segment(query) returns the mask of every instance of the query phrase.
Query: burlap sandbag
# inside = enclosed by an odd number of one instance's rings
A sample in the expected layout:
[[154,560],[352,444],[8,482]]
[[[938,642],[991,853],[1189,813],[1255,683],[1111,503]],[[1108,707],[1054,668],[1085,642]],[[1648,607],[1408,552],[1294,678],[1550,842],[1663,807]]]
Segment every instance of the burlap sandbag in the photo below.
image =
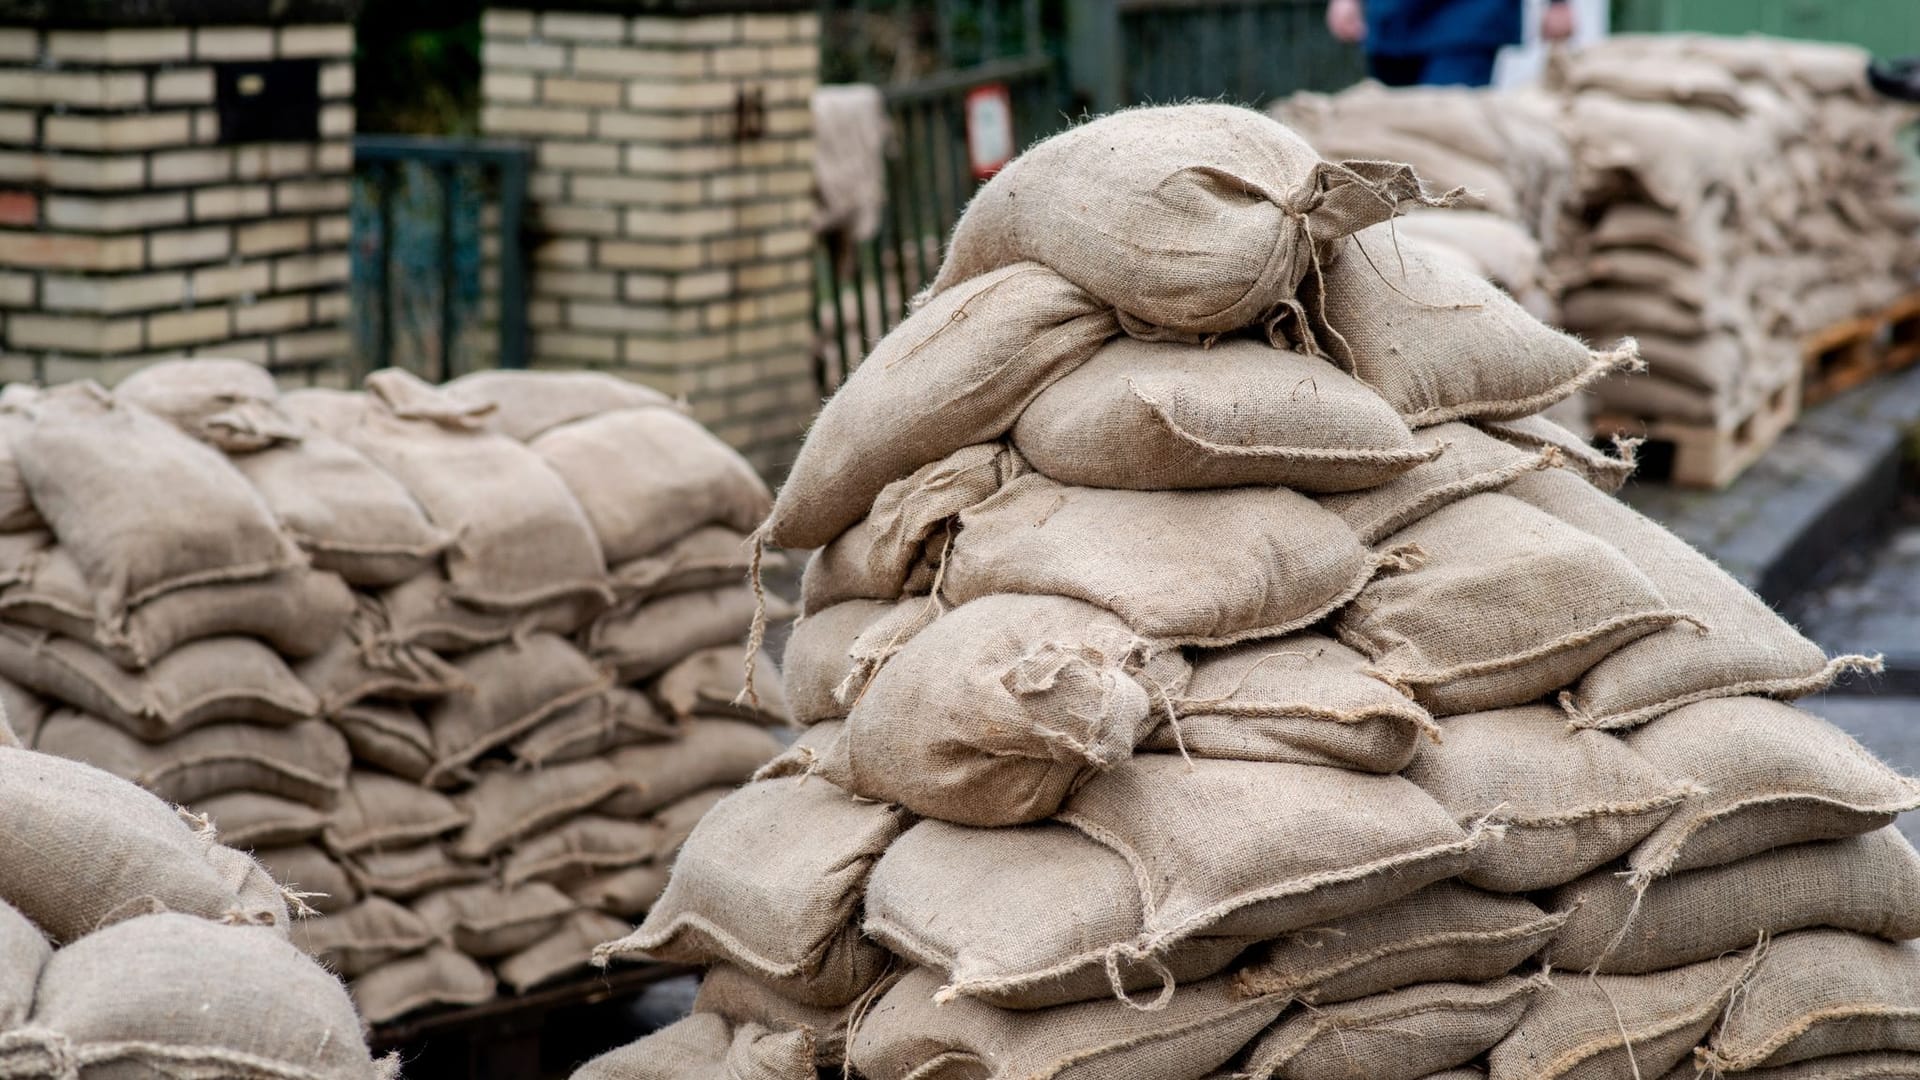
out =
[[424,778],[433,763],[432,735],[424,720],[407,703],[367,700],[343,708],[328,718],[345,736],[356,760],[417,783]]
[[1557,709],[1542,705],[1450,717],[1442,722],[1441,740],[1421,746],[1404,774],[1464,824],[1492,818],[1504,827],[1478,853],[1463,879],[1480,887],[1503,892],[1527,892],[1562,884],[1625,854],[1705,788],[1686,773],[1672,774],[1606,732],[1569,730]]
[[[719,964],[704,972],[693,1006],[694,1013],[711,1013],[737,1024],[755,1024],[766,1027],[807,1032],[813,1041],[816,1063],[827,1069],[844,1064],[849,1024],[863,1010],[864,1001],[835,1010],[805,1005],[781,994],[764,981],[735,965]],[[892,983],[884,979],[873,997],[877,997]]]
[[906,645],[919,630],[939,614],[940,606],[929,597],[910,597],[900,601],[852,600],[804,616],[795,623],[783,655],[784,690],[793,723],[807,726],[843,717],[879,666]]
[[955,227],[943,264],[929,292],[938,296],[971,278],[1025,259],[1044,264],[1138,322],[1186,333],[1217,334],[1264,322],[1280,311],[1295,311],[1294,291],[1315,262],[1315,247],[1390,217],[1401,205],[1427,202],[1410,167],[1379,162],[1326,163],[1299,135],[1273,119],[1246,109],[1214,103],[1118,111],[1049,138],[1019,155],[975,195]]
[[310,427],[303,430],[298,442],[282,443],[232,460],[317,568],[334,571],[356,586],[375,587],[397,583],[429,569],[451,542],[448,534],[433,525],[405,487],[352,446]]
[[[1739,1073],[1741,1080],[1906,1080],[1920,1074],[1920,1053],[1886,1051],[1873,1053],[1835,1055],[1775,1068],[1746,1071]],[[1699,1080],[1701,1066],[1689,1059],[1662,1080]]]
[[1522,897],[1491,894],[1453,882],[1437,882],[1392,904],[1290,933],[1269,945],[1233,977],[1236,992],[1245,995],[1281,994],[1311,1006],[1357,999],[1422,983],[1477,983],[1496,979],[1514,970],[1543,947],[1569,919],[1562,905],[1551,915]]
[[1563,319],[1574,326],[1601,328],[1644,328],[1654,333],[1677,338],[1699,338],[1735,326],[1728,305],[1723,300],[1703,309],[1695,308],[1651,288],[1640,286],[1598,284],[1573,291],[1563,301]]
[[818,779],[800,778],[754,782],[721,801],[700,821],[677,856],[668,889],[640,927],[629,936],[595,951],[596,962],[643,956],[678,963],[732,962],[775,982],[789,995],[808,1004],[830,1007],[846,1005],[864,992],[887,965],[886,953],[860,937],[856,914],[873,863],[906,825],[906,815],[897,807],[861,801]]
[[[611,869],[628,866],[671,853],[662,851],[662,830],[652,822],[638,822],[587,813],[517,842],[501,864],[501,880],[510,887],[529,881],[542,880],[563,885]],[[612,937],[625,936],[626,928]]]
[[213,920],[240,923],[269,921],[271,910],[245,904],[221,867],[209,861],[211,835],[198,835],[168,804],[127,782],[92,766],[22,749],[0,748],[0,811],[7,824],[0,832],[0,865],[7,868],[0,895],[58,943],[69,942],[115,920],[152,909],[152,905]]
[[256,850],[255,858],[281,886],[299,897],[314,910],[324,914],[332,914],[349,908],[361,898],[360,890],[346,869],[315,844],[296,844]]
[[43,966],[52,953],[52,947],[38,928],[10,904],[0,899],[0,1037],[25,1022],[32,1006],[36,983]]
[[823,776],[859,796],[898,803],[927,816],[986,827],[1046,818],[1089,775],[1124,759],[1158,720],[1141,641],[1115,616],[1065,597],[994,595],[962,605],[922,630],[885,664],[852,703],[844,728],[819,764]]
[[468,373],[445,384],[444,391],[452,397],[494,407],[487,420],[491,428],[519,441],[529,442],[552,428],[615,410],[653,407],[674,408],[673,399],[657,390],[614,374],[592,371],[540,371],[485,370]]
[[1417,439],[1389,404],[1331,364],[1250,339],[1229,339],[1205,348],[1178,342],[1149,342],[1122,337],[1106,344],[1090,360],[1049,387],[1028,406],[1013,429],[1014,445],[1036,469],[1062,484],[1147,490],[1279,485],[1306,492],[1348,491],[1376,486],[1439,453],[1432,441]]
[[584,511],[558,475],[535,453],[511,439],[481,429],[482,417],[456,412],[452,400],[405,372],[390,369],[368,377],[367,387],[380,404],[370,405],[346,439],[403,483],[435,525],[456,538],[443,559],[458,598],[485,608],[517,608],[568,597],[611,596],[603,552]]
[[515,840],[591,808],[623,789],[628,783],[606,759],[592,758],[533,771],[501,770],[486,772],[472,788],[456,796],[455,800],[473,819],[452,844],[452,851],[463,859],[482,860],[508,846]]
[[1050,822],[986,830],[927,819],[905,831],[878,861],[866,886],[864,931],[894,952],[943,977],[938,1000],[970,997],[1003,1009],[1032,1009],[1115,996],[1145,1005],[1168,985],[1182,985],[1219,974],[1253,943],[1249,938],[1195,937],[1153,956],[1136,956],[1129,950],[1145,924],[1134,872],[1121,855],[1069,827]]
[[1252,1045],[1244,1076],[1259,1080],[1415,1080],[1476,1059],[1513,1031],[1544,980],[1511,976],[1486,983],[1429,983],[1333,1005],[1307,1008],[1289,1015]]
[[1627,737],[1630,747],[1669,775],[1686,775],[1704,786],[1634,850],[1628,862],[1638,882],[1669,873],[1723,864],[1778,847],[1861,834],[1890,825],[1899,813],[1920,807],[1920,783],[1896,773],[1837,727],[1805,711],[1765,699],[1741,698],[1703,702],[1677,710]]
[[123,618],[104,624],[96,618],[94,593],[66,548],[55,547],[38,560],[27,579],[0,591],[0,619],[69,636],[90,643],[127,668],[144,668],[185,642],[223,635],[260,637],[285,656],[296,658],[317,654],[342,632],[355,609],[354,595],[338,575],[301,568],[244,582],[211,583],[172,590],[127,611]]
[[1714,563],[1653,522],[1564,469],[1524,475],[1505,490],[1627,553],[1670,605],[1700,618],[1708,630],[1680,623],[1624,647],[1591,668],[1566,702],[1582,725],[1613,728],[1634,726],[1694,701],[1751,694],[1793,698],[1824,689],[1842,672],[1868,663],[1860,657],[1842,657],[1829,662],[1820,650]]
[[1489,1054],[1490,1080],[1612,1080],[1633,1075],[1660,1076],[1687,1057],[1717,1021],[1753,967],[1752,953],[1732,955],[1690,966],[1643,976],[1588,976],[1565,972],[1539,993],[1521,1023]]
[[1062,486],[1036,474],[1016,479],[962,516],[944,572],[943,595],[959,603],[999,593],[1071,597],[1113,612],[1138,634],[1157,643],[1216,646],[1303,629],[1352,599],[1387,559],[1368,552],[1347,526],[1303,496],[1282,488],[1139,492]]
[[637,919],[644,916],[663,894],[669,879],[669,867],[656,863],[648,863],[591,876],[580,883],[569,884],[564,890],[582,907],[627,919]]
[[441,698],[461,687],[461,674],[451,663],[425,647],[401,644],[381,637],[378,626],[363,618],[367,610],[364,606],[344,633],[320,654],[302,661],[295,668],[300,681],[318,700],[318,712],[330,717],[369,699],[416,701]]
[[1423,735],[1435,736],[1439,731],[1425,710],[1367,672],[1367,658],[1325,636],[1303,633],[1199,654],[1185,689],[1162,703],[1174,716],[1161,721],[1139,744],[1140,749],[1208,757],[1332,766],[1378,773],[1396,772],[1406,765]]
[[1730,1009],[1708,1048],[1697,1055],[1702,1064],[1719,1073],[1786,1065],[1833,1055],[1887,1050],[1920,1051],[1920,946],[1912,942],[1895,943],[1836,930],[1813,930],[1783,936],[1764,945],[1757,965],[1741,987],[1738,1007]]
[[40,391],[22,383],[14,383],[0,390],[0,534],[45,529],[47,524],[33,504],[13,446],[13,439],[32,423],[24,406]]
[[1483,493],[1445,507],[1389,537],[1390,545],[1417,547],[1422,555],[1412,572],[1387,574],[1373,580],[1339,616],[1335,626],[1342,641],[1368,655],[1380,677],[1403,689],[1439,716],[1525,704],[1577,681],[1584,672],[1621,647],[1687,619],[1621,551],[1521,501],[1496,493]]
[[[588,654],[596,661],[615,669],[621,682],[633,682],[651,678],[694,650],[744,642],[755,619],[756,595],[745,583],[687,591],[633,603],[621,602],[592,622],[582,639]],[[769,618],[784,618],[790,613],[778,597],[770,597],[767,612]]]
[[495,997],[495,980],[480,964],[447,946],[435,946],[426,950],[387,962],[357,976],[351,986],[353,1001],[367,1021],[374,1024],[390,1023],[412,1011],[429,1006],[468,1006],[481,1004]]
[[592,951],[597,945],[625,934],[630,927],[619,919],[594,911],[576,911],[565,919],[558,928],[539,940],[500,960],[495,967],[501,982],[517,993],[524,993],[569,974],[584,973],[588,966]]
[[1607,352],[1591,352],[1574,338],[1547,327],[1493,285],[1469,273],[1443,266],[1415,245],[1397,245],[1388,225],[1376,225],[1334,245],[1315,279],[1320,285],[1303,298],[1316,325],[1320,346],[1359,381],[1382,396],[1415,427],[1468,418],[1513,418],[1536,413],[1609,373],[1633,369],[1639,363],[1631,341]]
[[470,816],[446,796],[406,780],[367,770],[355,770],[348,776],[344,792],[325,831],[327,847],[335,854],[346,855],[374,847],[401,847],[427,841],[466,826]]
[[1366,490],[1322,496],[1318,503],[1344,520],[1365,544],[1378,544],[1388,536],[1457,501],[1482,492],[1496,491],[1526,472],[1560,465],[1563,457],[1542,447],[1529,451],[1510,446],[1461,421],[1421,429],[1418,438],[1436,441],[1446,449],[1438,459],[1418,466],[1378,486]]
[[1615,438],[1615,454],[1605,453],[1574,432],[1543,415],[1503,421],[1482,421],[1478,426],[1487,434],[1518,447],[1543,451],[1549,448],[1560,450],[1560,463],[1578,473],[1603,491],[1616,492],[1633,473],[1637,465],[1638,440]]
[[149,364],[114,385],[115,398],[141,407],[171,422],[185,433],[229,453],[240,456],[285,441],[298,441],[301,435],[298,425],[275,406],[279,393],[272,373],[260,364],[242,360],[194,358]]
[[507,888],[490,883],[460,886],[430,892],[414,901],[411,907],[441,939],[468,956],[484,959],[501,957],[520,951],[550,934],[575,908],[573,900],[546,883],[533,882]]
[[[564,709],[514,741],[509,748],[514,760],[523,765],[536,768],[576,761],[635,744],[665,740],[678,736],[677,723],[663,715],[639,691],[616,686]],[[777,672],[769,677],[777,686]]]
[[876,497],[869,513],[808,559],[802,579],[802,609],[811,615],[851,599],[891,600],[906,593],[926,594],[951,542],[953,519],[988,498],[1006,482],[1028,471],[1022,458],[999,443],[983,443],[962,448],[884,487]]
[[1558,890],[1551,903],[1572,915],[1549,947],[1547,959],[1557,967],[1631,975],[1678,966],[1744,948],[1760,938],[1813,927],[1831,927],[1898,940],[1920,937],[1920,857],[1895,828],[1884,828],[1860,837],[1780,848],[1728,864],[1685,872],[1651,882],[1641,891],[1615,873],[1600,871]]
[[677,798],[655,811],[649,820],[649,824],[656,829],[657,861],[669,862],[703,817],[735,788],[735,784],[729,783],[707,787]]
[[79,383],[41,394],[33,405],[33,423],[18,434],[13,446],[35,505],[70,552],[96,595],[96,609],[109,625],[128,607],[186,585],[262,577],[304,564],[304,556],[279,527],[267,505],[219,451],[195,441],[144,409],[116,401],[93,383]]
[[[770,510],[772,497],[753,467],[738,453],[691,418],[673,409],[653,407],[610,412],[550,429],[529,444],[575,495],[593,528],[608,563],[619,563],[653,553],[702,525],[720,524],[745,533],[755,528]],[[644,464],[636,468],[607,468],[609,461]]]
[[819,413],[779,495],[767,526],[769,542],[795,551],[825,545],[865,515],[883,487],[963,447],[996,439],[1010,430],[1024,408],[1047,386],[1085,361],[1102,342],[1120,332],[1113,311],[1052,271],[1033,263],[1020,263],[967,282],[930,301],[883,338]]
[[17,741],[16,745],[31,748],[45,718],[56,705],[9,679],[0,678],[0,727],[10,728]]
[[728,720],[702,718],[686,722],[680,737],[666,741],[622,748],[606,758],[622,785],[601,807],[609,815],[637,819],[644,817],[705,788],[741,784],[784,749],[782,742],[761,725]]
[[345,978],[354,978],[374,968],[404,956],[423,951],[437,941],[432,928],[410,909],[385,898],[371,897],[337,914],[304,919],[293,928],[292,941],[303,951]]
[[424,780],[429,785],[445,787],[470,777],[472,762],[487,751],[516,739],[567,708],[603,693],[612,685],[611,676],[562,637],[543,632],[468,654],[457,661],[457,690],[431,706],[426,717],[433,734],[436,761]]
[[578,1069],[571,1080],[816,1080],[814,1040],[806,1030],[773,1030],[752,1022],[735,1026],[713,1013],[697,1012],[639,1040],[596,1057]]
[[[709,588],[748,579],[751,568],[751,539],[723,526],[704,526],[651,553],[612,566],[613,588],[622,599],[632,600],[692,589]],[[786,566],[786,558],[777,551],[763,554],[763,567],[769,569]]]
[[209,819],[223,843],[244,850],[305,842],[319,837],[331,813],[302,802],[262,792],[241,790],[221,793],[195,800],[195,810]]
[[486,864],[455,859],[443,842],[431,842],[409,847],[367,850],[348,858],[345,863],[351,879],[363,892],[405,900],[445,886],[476,882],[490,878],[493,872]]
[[918,968],[908,973],[867,1011],[849,1039],[848,1062],[869,1080],[1182,1080],[1198,1080],[1229,1059],[1284,1008],[1281,998],[1244,1000],[1233,998],[1223,978],[1181,989],[1160,1011],[1144,1012],[1110,999],[1029,1012],[1001,1010],[969,999],[937,1004],[933,1000],[941,976]]
[[586,595],[570,596],[516,610],[483,609],[461,602],[447,576],[435,569],[379,593],[374,603],[363,605],[371,611],[379,640],[422,647],[451,655],[545,631],[565,635],[573,635],[608,607],[604,597]]
[[41,976],[31,1024],[57,1038],[71,1075],[127,1075],[270,1076],[292,1080],[382,1080],[395,1074],[392,1065],[371,1060],[352,1001],[338,981],[269,929],[225,927],[178,914],[155,914],[114,924],[62,949],[47,962]]
[[0,674],[33,690],[111,722],[144,739],[164,739],[205,724],[228,720],[283,726],[319,715],[319,702],[273,651],[254,639],[238,637],[209,638],[185,644],[142,673],[127,672],[104,655],[72,639],[0,624]]
[[1387,903],[1466,868],[1489,831],[1461,829],[1442,807],[1405,779],[1302,765],[1196,759],[1141,754],[1091,780],[1068,801],[1058,818],[1120,853],[1135,868],[1147,922],[1133,948],[1146,957],[1194,934],[1266,938]]
[[322,720],[312,720],[281,728],[244,724],[217,724],[200,727],[161,743],[146,743],[113,724],[68,709],[51,715],[40,733],[36,749],[92,764],[131,781],[175,804],[194,804],[211,795],[246,790],[280,796],[323,809],[331,809],[345,787],[352,756],[344,738]]
[[782,726],[789,721],[789,712],[778,667],[764,650],[755,653],[751,661],[758,701],[756,706],[741,700],[746,684],[740,647],[728,645],[694,651],[660,674],[650,688],[650,694],[667,716],[677,721],[700,716],[747,719]]

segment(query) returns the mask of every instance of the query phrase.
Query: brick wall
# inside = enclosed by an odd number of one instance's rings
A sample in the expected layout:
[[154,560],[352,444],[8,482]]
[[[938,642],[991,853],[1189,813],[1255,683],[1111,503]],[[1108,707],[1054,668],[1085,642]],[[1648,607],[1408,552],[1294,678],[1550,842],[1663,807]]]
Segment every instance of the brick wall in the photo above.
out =
[[[349,24],[72,30],[0,27],[0,381],[118,377],[153,359],[185,355],[231,356],[261,361],[299,381],[336,377],[344,362],[353,39]],[[319,141],[223,144],[215,91],[217,65],[277,58],[317,61],[320,90]]]
[[536,154],[531,190],[530,360],[535,367],[592,367],[618,371],[689,399],[697,416],[771,474],[782,472],[817,404],[811,352],[812,136],[809,100],[818,76],[818,26],[813,13],[643,15],[494,9],[484,15],[483,127],[487,135],[531,141]]

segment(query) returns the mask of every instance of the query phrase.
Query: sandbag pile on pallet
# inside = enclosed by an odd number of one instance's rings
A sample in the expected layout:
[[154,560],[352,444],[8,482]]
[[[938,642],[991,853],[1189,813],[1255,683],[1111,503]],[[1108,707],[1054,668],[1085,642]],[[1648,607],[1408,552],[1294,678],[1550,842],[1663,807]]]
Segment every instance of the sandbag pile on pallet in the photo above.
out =
[[1553,80],[1564,99],[1563,125],[1580,165],[1579,242],[1562,251],[1566,326],[1580,333],[1636,333],[1649,364],[1648,377],[1608,381],[1597,390],[1605,406],[1631,416],[1732,428],[1801,374],[1800,338],[1812,332],[1882,308],[1914,287],[1920,266],[1920,219],[1906,189],[1897,138],[1914,117],[1912,110],[1877,97],[1867,83],[1865,49],[1776,39],[1663,35],[1618,37],[1566,57],[1553,67]]
[[0,414],[9,452],[0,476],[1,545],[9,549],[0,606],[0,692],[32,747],[97,765],[206,816],[322,914],[299,925],[294,941],[350,979],[363,1014],[379,1024],[426,1005],[474,1004],[582,969],[594,944],[622,932],[664,888],[667,864],[694,818],[781,748],[758,721],[785,719],[777,692],[758,713],[731,704],[744,681],[739,648],[755,612],[744,541],[771,501],[748,464],[654,391],[606,375],[491,372],[438,389],[398,370],[372,375],[365,394],[312,389],[279,395],[265,370],[239,361],[156,364],[108,391],[90,383],[10,392]]
[[1820,689],[1859,658],[1829,659],[1708,561],[1606,493],[1630,470],[1534,414],[1633,358],[1630,346],[1599,354],[1536,321],[1490,284],[1409,247],[1395,257],[1385,216],[1424,197],[1405,166],[1325,162],[1288,128],[1250,111],[1199,105],[1115,113],[1036,146],[984,187],[962,219],[932,293],[827,403],[774,507],[767,536],[813,554],[784,670],[799,742],[695,826],[660,902],[633,933],[600,953],[709,966],[693,1017],[584,1066],[580,1080],[804,1076],[848,1066],[869,1080],[1198,1080],[1202,1077],[1660,1077],[1698,1051],[1728,1069],[1915,1046],[1911,1019],[1872,1027],[1845,1019],[1920,1007],[1920,952],[1888,942],[1919,935],[1920,859],[1887,825],[1920,791],[1787,699]]
[[216,842],[211,828],[138,787],[91,766],[27,750],[0,714],[0,984],[0,1076],[26,1078],[94,1076],[270,1076],[298,1080],[381,1080],[395,1075],[397,1062],[371,1060],[359,1016],[342,984],[288,942],[288,899],[260,865],[241,852]]

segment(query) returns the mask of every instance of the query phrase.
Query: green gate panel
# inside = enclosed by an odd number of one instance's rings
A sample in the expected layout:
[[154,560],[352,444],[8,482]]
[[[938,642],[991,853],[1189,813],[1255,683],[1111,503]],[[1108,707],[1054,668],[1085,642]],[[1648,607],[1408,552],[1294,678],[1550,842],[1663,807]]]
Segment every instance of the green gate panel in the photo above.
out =
[[1799,39],[1845,42],[1863,46],[1882,57],[1920,54],[1920,3],[1915,0],[1615,0],[1612,29],[1619,33],[1688,31],[1721,34],[1762,33]]

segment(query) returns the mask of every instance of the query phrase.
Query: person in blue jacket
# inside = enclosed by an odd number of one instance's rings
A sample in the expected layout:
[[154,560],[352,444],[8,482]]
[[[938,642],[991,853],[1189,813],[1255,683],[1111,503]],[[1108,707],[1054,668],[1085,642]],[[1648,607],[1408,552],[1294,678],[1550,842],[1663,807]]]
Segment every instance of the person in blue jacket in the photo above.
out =
[[[1327,27],[1343,42],[1364,44],[1370,76],[1391,86],[1428,85],[1484,86],[1491,83],[1496,55],[1501,47],[1522,42],[1523,0],[1363,0],[1330,0],[1327,10]],[[1543,15],[1542,36],[1549,41],[1565,40],[1574,30],[1573,10],[1565,0],[1551,0]]]

